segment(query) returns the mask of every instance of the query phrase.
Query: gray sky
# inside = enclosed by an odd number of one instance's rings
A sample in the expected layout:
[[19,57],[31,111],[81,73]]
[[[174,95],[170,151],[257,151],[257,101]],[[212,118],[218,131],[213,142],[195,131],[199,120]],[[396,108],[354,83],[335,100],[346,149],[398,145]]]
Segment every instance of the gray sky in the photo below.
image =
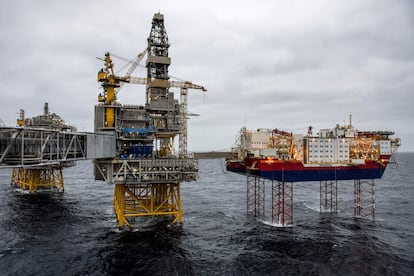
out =
[[[353,124],[360,130],[393,130],[402,140],[400,151],[414,151],[414,49],[414,1],[366,1],[362,0],[340,1],[240,1],[105,1],[23,1],[0,1],[0,75],[2,94],[0,117],[6,125],[15,125],[19,109],[25,109],[27,118],[43,113],[43,103],[48,101],[50,111],[58,113],[65,121],[78,127],[79,131],[93,131],[93,107],[101,90],[96,78],[98,70],[103,67],[103,62],[97,59],[107,51],[130,60],[146,48],[153,14],[159,11],[164,14],[172,61],[169,72],[172,76],[203,85],[209,90],[205,96],[199,90],[191,90],[189,98],[189,111],[202,115],[189,120],[189,150],[217,150],[228,149],[233,145],[237,131],[245,124],[249,129],[264,128],[277,128],[305,134],[309,125],[313,125],[315,131],[348,121],[349,114],[353,114]],[[122,104],[144,104],[145,86],[129,84],[124,86],[119,95]],[[115,69],[121,69],[125,64],[124,60],[113,58]],[[145,77],[145,69],[141,68],[133,75]]]

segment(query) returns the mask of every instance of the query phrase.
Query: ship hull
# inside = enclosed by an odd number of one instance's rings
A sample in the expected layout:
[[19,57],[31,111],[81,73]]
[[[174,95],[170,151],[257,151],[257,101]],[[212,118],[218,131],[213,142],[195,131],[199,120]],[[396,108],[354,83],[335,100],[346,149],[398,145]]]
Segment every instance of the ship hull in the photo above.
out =
[[383,163],[372,161],[367,161],[363,164],[355,165],[344,164],[330,165],[305,165],[299,161],[294,161],[272,160],[253,158],[246,158],[244,161],[238,162],[233,161],[226,164],[227,170],[232,172],[243,173],[249,172],[250,174],[259,176],[271,180],[290,182],[321,181],[332,180],[370,179],[381,178],[385,170],[387,163]]

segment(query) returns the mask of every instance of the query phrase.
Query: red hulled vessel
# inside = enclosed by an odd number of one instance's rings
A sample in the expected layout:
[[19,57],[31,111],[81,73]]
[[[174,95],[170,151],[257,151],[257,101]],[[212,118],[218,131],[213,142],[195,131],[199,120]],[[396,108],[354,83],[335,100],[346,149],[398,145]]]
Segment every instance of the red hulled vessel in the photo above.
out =
[[306,135],[292,133],[276,129],[259,129],[255,131],[248,131],[245,127],[240,130],[236,145],[233,149],[233,158],[226,159],[226,167],[228,171],[240,173],[248,173],[272,180],[291,182],[332,180],[367,179],[381,178],[388,164],[392,161],[392,157],[399,145],[399,138],[389,138],[395,133],[391,131],[358,131],[352,126],[351,121],[348,125],[340,126],[330,129],[322,129],[316,135],[312,135],[312,130],[310,126]]

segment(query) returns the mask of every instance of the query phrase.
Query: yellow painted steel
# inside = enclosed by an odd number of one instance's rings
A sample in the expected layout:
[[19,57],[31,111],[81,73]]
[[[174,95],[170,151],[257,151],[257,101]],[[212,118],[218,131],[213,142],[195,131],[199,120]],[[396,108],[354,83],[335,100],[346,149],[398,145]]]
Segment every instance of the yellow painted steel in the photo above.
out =
[[20,119],[17,119],[17,125],[19,126],[23,126],[24,124],[24,120]]
[[112,107],[107,107],[106,110],[106,126],[109,127],[113,127],[114,125],[114,120],[115,122],[114,115],[114,108]]
[[31,192],[35,192],[39,189],[44,189],[51,190],[56,189],[59,191],[64,191],[64,185],[63,172],[62,167],[50,167],[48,168],[13,168],[12,172],[11,181],[11,185]]
[[100,93],[98,96],[98,102],[104,102],[104,98],[102,94]]
[[182,209],[180,191],[180,183],[144,183],[132,184],[127,185],[123,184],[116,184],[114,192],[114,207],[117,217],[119,229],[125,226],[131,227],[134,218],[144,216],[166,216],[171,217],[173,223],[182,223],[183,221]]
[[105,72],[102,70],[98,72],[98,79],[97,77],[98,81],[104,81],[106,79]]
[[115,81],[112,77],[109,81],[109,83],[106,88],[106,97],[105,104],[112,104],[115,99]]

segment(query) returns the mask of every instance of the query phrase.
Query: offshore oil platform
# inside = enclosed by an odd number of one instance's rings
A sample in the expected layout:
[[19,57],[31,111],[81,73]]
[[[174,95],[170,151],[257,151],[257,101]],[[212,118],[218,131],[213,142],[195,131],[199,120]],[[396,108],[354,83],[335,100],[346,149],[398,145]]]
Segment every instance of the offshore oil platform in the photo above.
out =
[[49,108],[49,104],[46,102],[43,109],[43,114],[41,115],[30,118],[25,118],[25,111],[21,109],[19,113],[19,117],[17,120],[17,125],[20,127],[26,126],[25,127],[41,128],[58,130],[63,131],[75,132],[77,131],[76,127],[68,124],[56,113],[50,113]]
[[320,181],[320,212],[337,212],[337,182],[343,180],[354,180],[354,217],[375,217],[375,190],[374,179],[381,178],[388,164],[397,162],[393,156],[400,145],[400,138],[390,138],[395,133],[391,131],[358,131],[352,124],[352,116],[350,115],[349,124],[335,127],[330,129],[321,129],[315,136],[310,126],[306,135],[293,133],[278,129],[260,129],[252,132],[243,127],[239,133],[236,145],[233,149],[233,157],[226,160],[226,167],[228,171],[245,174],[247,178],[247,211],[260,219],[265,217],[265,181],[271,181],[271,218],[273,222],[283,226],[293,225],[293,182],[299,182]]
[[[114,135],[116,141],[114,158],[95,159],[95,179],[101,180],[115,184],[114,206],[120,228],[124,225],[130,226],[138,216],[173,216],[173,222],[183,222],[180,191],[180,182],[196,180],[198,172],[198,161],[187,153],[187,99],[188,89],[196,89],[207,91],[204,87],[190,82],[170,81],[168,70],[171,60],[168,54],[169,43],[162,14],[158,13],[153,16],[152,26],[148,40],[148,47],[136,58],[125,76],[118,76],[114,74],[113,64],[109,53],[105,54],[104,62],[105,67],[98,72],[98,81],[102,83],[103,93],[99,94],[98,99],[99,104],[95,105],[95,133],[106,133]],[[123,83],[146,84],[145,105],[121,105],[116,97]],[[146,65],[147,71],[147,78],[131,77],[131,74],[146,53],[147,55]],[[180,88],[180,102],[174,97],[174,93],[169,91],[170,86]],[[179,148],[178,155],[175,149],[175,140],[178,135],[179,141]],[[102,144],[102,150],[107,150],[106,144]]]
[[24,110],[20,110],[17,122],[18,128],[0,127],[0,161],[1,167],[12,167],[11,184],[15,187],[31,192],[35,192],[39,190],[51,190],[64,191],[63,167],[75,166],[75,160],[86,159],[86,150],[85,146],[86,134],[77,133],[75,127],[67,124],[60,116],[55,113],[50,113],[48,103],[44,103],[43,115],[36,116],[31,118],[25,118],[25,114]]
[[[44,109],[44,114],[30,119],[25,119],[22,109],[16,127],[0,127],[0,167],[13,167],[11,182],[16,187],[33,192],[42,189],[58,189],[63,192],[64,186],[62,168],[67,164],[71,164],[75,161],[85,159],[94,160],[94,179],[114,183],[114,207],[119,227],[133,227],[137,222],[137,217],[160,216],[171,218],[173,223],[183,223],[180,188],[180,182],[196,180],[198,173],[198,160],[187,153],[187,120],[190,115],[187,111],[187,97],[189,89],[207,90],[202,86],[186,81],[170,81],[168,70],[171,60],[168,54],[169,43],[162,13],[156,13],[153,17],[147,48],[137,56],[124,76],[116,75],[110,53],[106,53],[103,59],[104,67],[97,74],[103,90],[98,96],[98,103],[95,107],[94,133],[78,133],[74,127],[65,124],[58,115],[49,113],[47,103]],[[121,104],[117,98],[117,94],[125,83],[146,84],[145,103],[141,105]],[[131,75],[146,55],[147,78],[134,77]],[[169,91],[170,87],[180,88],[180,101],[174,97],[174,93]],[[178,135],[178,153],[175,149],[175,143]]]

